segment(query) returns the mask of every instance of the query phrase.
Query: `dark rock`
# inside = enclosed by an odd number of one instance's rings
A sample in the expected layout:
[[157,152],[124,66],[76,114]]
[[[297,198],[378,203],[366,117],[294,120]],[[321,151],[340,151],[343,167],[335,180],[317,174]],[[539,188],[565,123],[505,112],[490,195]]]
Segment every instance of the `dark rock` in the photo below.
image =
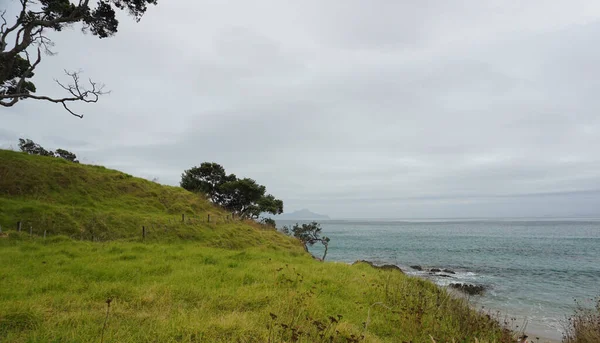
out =
[[429,272],[436,273],[441,272],[441,270],[437,268],[433,268],[429,270],[431,271]]
[[387,265],[375,266],[375,268],[377,268],[387,270],[396,270],[402,272],[401,268],[395,265],[385,264]]
[[469,295],[480,295],[484,293],[486,289],[486,287],[481,285],[468,284],[456,283],[452,283],[448,286],[450,287],[458,290]]
[[389,264],[383,265],[376,265],[372,262],[364,260],[359,260],[355,262],[353,264],[363,263],[367,264],[370,266],[376,269],[389,270],[395,270],[401,272],[399,273],[403,273],[403,271],[398,266]]
[[450,274],[456,274],[453,270],[447,269],[443,269],[443,272]]
[[436,274],[436,276],[440,277],[451,278],[453,277],[451,275],[441,274]]
[[410,266],[411,268],[418,271],[422,271],[423,270],[421,266],[417,265],[412,265],[414,266]]

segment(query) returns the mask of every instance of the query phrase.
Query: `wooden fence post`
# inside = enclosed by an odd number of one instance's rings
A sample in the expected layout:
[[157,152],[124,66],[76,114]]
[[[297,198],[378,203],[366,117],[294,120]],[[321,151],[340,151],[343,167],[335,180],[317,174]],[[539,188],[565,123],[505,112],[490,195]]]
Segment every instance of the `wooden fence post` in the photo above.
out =
[[43,238],[46,239],[46,235],[47,231],[45,229],[44,232]]
[[210,214],[208,214],[207,222],[210,222]]
[[185,214],[182,214],[182,222],[186,223],[185,222]]
[[144,240],[146,236],[146,230],[144,225],[142,228],[142,233]]
[[17,224],[17,231],[20,232],[21,232],[21,228],[22,224],[21,226],[21,221],[18,221]]

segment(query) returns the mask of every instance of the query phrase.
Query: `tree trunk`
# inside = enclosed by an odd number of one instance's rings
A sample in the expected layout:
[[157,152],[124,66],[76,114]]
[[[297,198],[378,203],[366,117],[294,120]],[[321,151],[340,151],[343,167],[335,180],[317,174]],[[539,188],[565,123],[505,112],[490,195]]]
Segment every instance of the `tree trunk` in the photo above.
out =
[[325,249],[324,254],[322,258],[322,261],[324,261],[326,257],[328,250],[328,244],[323,245],[325,246]]

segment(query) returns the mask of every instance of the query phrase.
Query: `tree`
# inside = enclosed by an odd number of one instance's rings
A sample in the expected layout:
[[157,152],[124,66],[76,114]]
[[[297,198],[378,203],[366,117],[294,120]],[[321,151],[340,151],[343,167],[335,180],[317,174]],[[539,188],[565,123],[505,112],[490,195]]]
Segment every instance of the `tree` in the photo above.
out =
[[283,213],[283,201],[275,198],[272,194],[265,195],[266,187],[249,178],[239,179],[233,174],[227,175],[224,168],[219,164],[212,162],[203,162],[199,167],[195,167],[184,171],[180,184],[182,188],[194,192],[206,194],[212,202],[232,212],[242,218],[258,219],[262,213],[279,214]]
[[45,150],[42,146],[36,143],[29,139],[25,139],[19,138],[19,147],[21,151],[32,155],[49,156],[53,157],[55,156],[53,152]]
[[221,165],[213,162],[203,162],[199,167],[195,167],[184,171],[180,184],[182,188],[194,192],[199,192],[207,194],[213,203],[222,205],[224,200],[220,188],[224,183],[237,180],[236,176],[232,174],[228,176],[226,175],[225,170]]
[[[308,251],[308,246],[311,246],[318,242],[320,242],[325,248],[323,256],[320,260],[324,261],[328,251],[329,238],[321,235],[322,228],[321,228],[319,223],[315,222],[311,222],[311,223],[299,225],[297,222],[291,230],[292,235],[300,240],[304,245],[305,250]],[[284,227],[283,232],[290,232],[290,228]]]
[[257,203],[262,199],[266,191],[266,187],[259,184],[254,180],[249,178],[245,178],[227,182],[220,187],[224,200],[223,206],[229,210],[243,218],[258,218],[261,212],[260,208]]
[[34,142],[30,139],[19,138],[19,149],[23,152],[33,155],[47,156],[61,158],[74,163],[79,163],[75,154],[66,150],[62,149],[57,149],[56,152],[46,150],[40,145]]
[[116,10],[125,10],[138,22],[147,10],[148,5],[155,5],[158,0],[101,0],[97,1],[79,0],[72,4],[70,0],[19,0],[21,5],[20,11],[13,22],[9,23],[6,18],[6,10],[0,13],[0,106],[11,107],[21,100],[28,99],[43,100],[62,104],[65,109],[74,116],[81,118],[84,116],[74,112],[68,107],[69,103],[80,101],[88,103],[96,103],[100,96],[107,93],[102,85],[90,80],[87,87],[82,84],[80,78],[80,72],[64,71],[71,80],[71,84],[66,84],[56,81],[69,95],[63,98],[54,98],[42,95],[35,95],[36,85],[30,80],[35,76],[34,71],[41,61],[43,51],[47,55],[55,54],[50,50],[54,43],[45,35],[49,31],[60,31],[64,28],[81,22],[84,31],[101,38],[112,37],[117,31],[119,22],[116,18]]
[[66,160],[71,162],[78,163],[79,163],[75,154],[66,150],[62,149],[57,149],[55,153],[55,156]]
[[273,195],[269,194],[264,196],[256,202],[261,213],[269,213],[274,215],[283,214],[283,201],[275,198]]

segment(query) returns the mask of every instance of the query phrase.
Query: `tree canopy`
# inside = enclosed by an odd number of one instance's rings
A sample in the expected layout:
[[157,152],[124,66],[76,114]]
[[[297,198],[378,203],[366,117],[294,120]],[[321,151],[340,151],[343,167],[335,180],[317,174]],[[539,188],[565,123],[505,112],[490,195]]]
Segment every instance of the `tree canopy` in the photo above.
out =
[[71,80],[69,85],[56,81],[68,94],[65,98],[53,98],[42,95],[36,95],[36,87],[31,79],[35,76],[34,71],[41,61],[43,53],[50,55],[54,54],[51,49],[53,42],[45,35],[49,31],[59,31],[73,24],[81,23],[84,31],[100,38],[106,38],[114,35],[117,31],[119,22],[116,18],[117,10],[124,10],[138,22],[147,10],[148,5],[155,5],[158,0],[102,0],[96,1],[80,0],[73,3],[69,0],[20,0],[20,10],[15,19],[9,22],[6,17],[6,10],[0,13],[0,105],[10,107],[25,99],[43,100],[61,104],[71,114],[80,118],[83,116],[74,112],[68,107],[69,103],[79,101],[89,103],[97,102],[100,96],[107,93],[103,85],[89,80],[89,87],[82,84],[79,72],[64,71]]
[[47,156],[61,158],[75,163],[79,163],[75,154],[69,151],[62,149],[57,149],[56,152],[50,151],[43,148],[40,144],[36,143],[30,139],[19,138],[19,147],[20,151],[33,155]]
[[306,250],[308,251],[307,246],[311,246],[319,242],[323,245],[325,249],[323,256],[320,260],[325,260],[328,250],[328,245],[330,241],[330,238],[321,235],[322,229],[319,223],[315,222],[305,223],[301,225],[297,223],[293,226],[291,230],[287,227],[283,227],[282,231],[287,234],[290,234],[297,238],[303,243]]
[[203,162],[200,166],[185,170],[182,176],[180,185],[181,187],[193,192],[199,192],[207,194],[214,203],[222,204],[224,200],[221,188],[224,183],[237,180],[236,176],[232,174],[227,176],[223,167],[217,163]]
[[205,194],[214,203],[219,205],[237,215],[246,218],[258,219],[262,213],[279,214],[283,213],[283,201],[275,198],[272,194],[266,194],[266,187],[249,178],[238,179],[234,174],[227,175],[224,168],[219,164],[212,162],[204,162],[200,166],[185,170],[182,176],[180,186],[190,191]]

